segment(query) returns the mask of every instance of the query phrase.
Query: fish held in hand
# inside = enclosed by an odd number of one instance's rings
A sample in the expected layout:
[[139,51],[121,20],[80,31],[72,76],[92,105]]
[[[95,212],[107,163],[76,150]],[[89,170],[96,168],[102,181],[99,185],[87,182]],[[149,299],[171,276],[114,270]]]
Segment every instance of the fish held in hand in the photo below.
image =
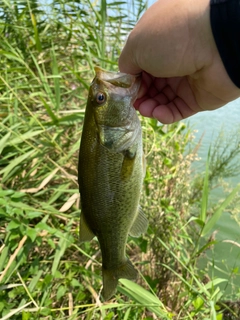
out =
[[148,222],[139,205],[142,184],[145,173],[145,163],[142,148],[142,140],[141,125],[133,104],[137,96],[140,84],[140,77],[122,73],[109,72],[97,67],[95,69],[96,75],[90,87],[83,128],[79,156],[78,177],[81,200],[80,235],[80,242],[90,241],[95,235],[99,242],[102,254],[103,298],[108,301],[116,290],[118,279],[123,278],[134,280],[137,276],[137,271],[127,257],[125,251],[128,235],[138,237],[147,230]]

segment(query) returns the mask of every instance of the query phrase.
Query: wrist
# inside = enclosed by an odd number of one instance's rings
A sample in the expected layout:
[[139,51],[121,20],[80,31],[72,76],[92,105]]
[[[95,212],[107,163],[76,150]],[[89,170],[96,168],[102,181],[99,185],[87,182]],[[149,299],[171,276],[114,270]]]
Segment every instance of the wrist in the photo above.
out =
[[210,0],[196,0],[193,2],[192,0],[188,0],[189,6],[189,24],[190,40],[192,44],[192,49],[194,53],[194,59],[196,70],[200,70],[212,64],[215,55],[216,49],[215,43],[211,28],[210,17]]

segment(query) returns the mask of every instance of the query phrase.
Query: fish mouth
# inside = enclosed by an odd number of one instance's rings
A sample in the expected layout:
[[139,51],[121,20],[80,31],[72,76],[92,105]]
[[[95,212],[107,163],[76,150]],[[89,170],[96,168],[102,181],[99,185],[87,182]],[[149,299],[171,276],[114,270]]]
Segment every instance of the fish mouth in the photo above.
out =
[[107,71],[97,66],[93,69],[95,69],[96,77],[97,78],[101,81],[110,89],[114,91],[114,93],[118,94],[122,96],[128,95],[132,95],[132,101],[136,101],[138,91],[140,87],[141,81],[141,74],[135,75],[134,75],[118,72]]

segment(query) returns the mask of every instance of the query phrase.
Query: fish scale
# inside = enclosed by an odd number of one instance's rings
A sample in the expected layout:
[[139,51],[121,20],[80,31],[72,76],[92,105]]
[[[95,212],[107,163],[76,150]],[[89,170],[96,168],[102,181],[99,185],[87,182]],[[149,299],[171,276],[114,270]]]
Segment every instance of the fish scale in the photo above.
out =
[[147,220],[139,206],[139,202],[144,174],[141,127],[137,114],[132,104],[136,98],[140,81],[138,77],[121,73],[108,72],[95,67],[96,75],[90,87],[81,140],[79,155],[78,177],[81,200],[80,235],[80,241],[90,241],[95,235],[99,242],[102,255],[103,297],[106,301],[111,298],[116,289],[119,278],[136,279],[137,271],[127,257],[125,251],[128,235],[138,236],[146,231],[148,224]]

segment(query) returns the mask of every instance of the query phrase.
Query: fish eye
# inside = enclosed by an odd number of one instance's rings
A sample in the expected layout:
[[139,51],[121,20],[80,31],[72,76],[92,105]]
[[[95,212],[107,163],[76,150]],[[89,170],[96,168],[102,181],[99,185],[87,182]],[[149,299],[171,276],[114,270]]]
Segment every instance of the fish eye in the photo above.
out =
[[99,104],[101,104],[105,102],[106,98],[106,97],[105,93],[99,92],[96,94],[96,102]]

